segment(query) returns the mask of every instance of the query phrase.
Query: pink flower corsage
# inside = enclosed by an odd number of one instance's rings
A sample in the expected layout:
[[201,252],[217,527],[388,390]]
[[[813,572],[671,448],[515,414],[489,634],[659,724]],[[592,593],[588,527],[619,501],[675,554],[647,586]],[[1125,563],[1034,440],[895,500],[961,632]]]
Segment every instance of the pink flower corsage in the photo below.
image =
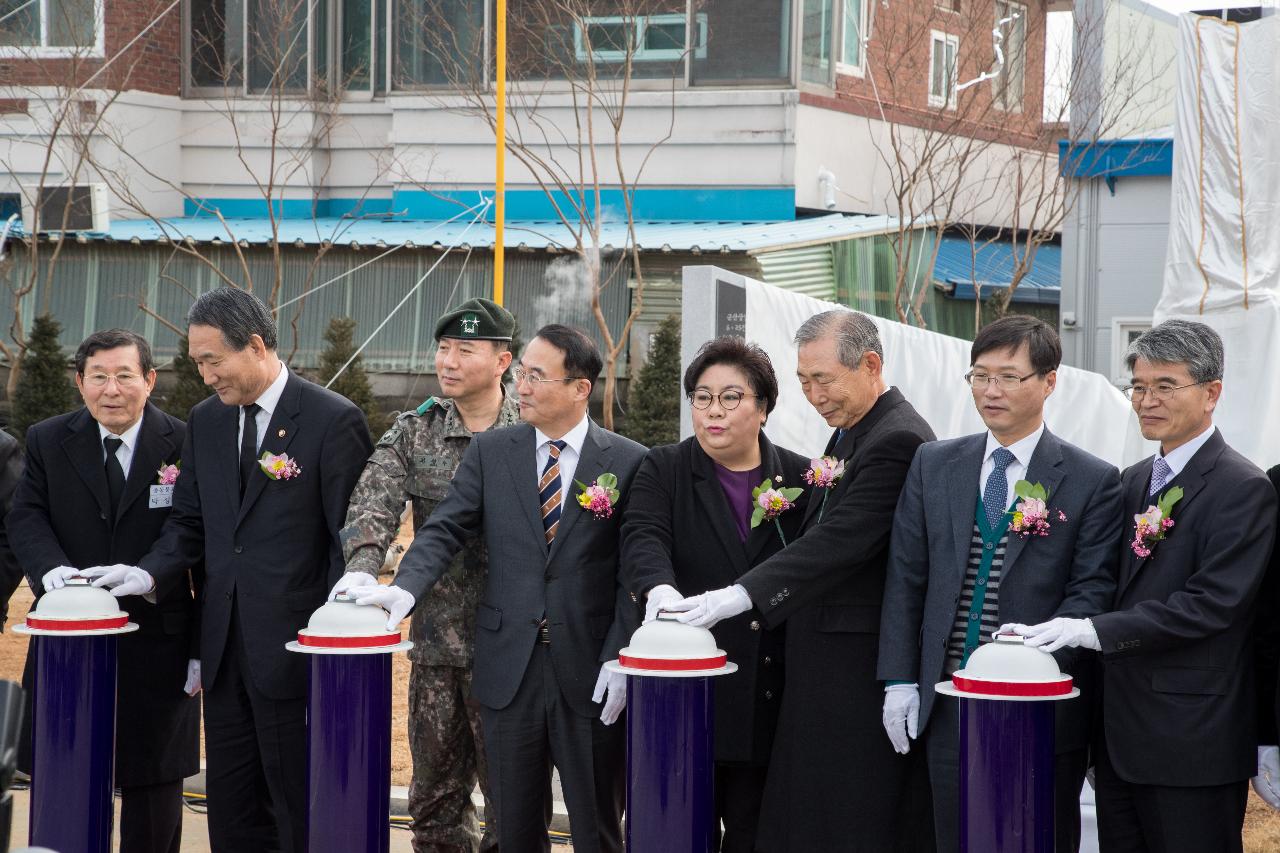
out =
[[774,478],[768,478],[752,491],[754,507],[749,526],[754,529],[763,522],[774,521],[784,548],[787,544],[779,519],[780,515],[794,506],[794,502],[804,491],[797,487],[785,488],[781,486],[781,477],[777,477],[778,485],[774,486]]
[[1020,499],[1015,505],[1009,527],[1010,531],[1026,538],[1033,536],[1048,537],[1050,530],[1050,516],[1055,515],[1057,521],[1065,522],[1067,518],[1061,510],[1050,510],[1047,505],[1048,492],[1041,484],[1020,480],[1015,485],[1015,495]]
[[617,488],[617,479],[615,474],[605,472],[599,475],[592,484],[588,485],[576,480],[574,481],[580,490],[577,499],[578,504],[584,509],[592,512],[597,519],[606,519],[612,516],[614,506],[620,497],[620,493]]
[[175,464],[169,464],[163,465],[157,470],[158,478],[157,485],[170,486],[175,485],[180,472],[181,460]]
[[259,465],[266,475],[273,480],[289,480],[300,476],[301,469],[294,460],[284,453],[276,455],[264,451],[259,461]]
[[1129,547],[1138,558],[1149,558],[1155,543],[1164,540],[1175,523],[1170,514],[1174,506],[1184,495],[1182,487],[1174,487],[1157,498],[1157,503],[1148,507],[1146,511],[1134,516],[1135,529],[1134,537]]
[[831,489],[839,482],[845,471],[844,461],[832,456],[823,456],[810,460],[810,467],[805,471],[804,480],[815,487],[824,489],[822,503],[819,509],[818,519],[820,523]]

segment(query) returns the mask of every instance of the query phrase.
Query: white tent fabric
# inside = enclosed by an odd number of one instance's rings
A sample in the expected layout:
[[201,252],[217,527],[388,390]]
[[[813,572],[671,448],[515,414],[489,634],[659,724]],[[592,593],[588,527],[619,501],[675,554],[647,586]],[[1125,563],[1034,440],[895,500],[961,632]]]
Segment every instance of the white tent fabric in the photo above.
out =
[[[969,341],[874,317],[884,345],[887,382],[900,388],[941,439],[984,430],[963,377],[969,366]],[[804,320],[818,312],[841,307],[746,278],[746,338],[761,345],[771,357],[780,383],[780,400],[765,429],[772,440],[799,453],[818,455],[831,432],[805,399],[795,376],[794,334]],[[1059,371],[1057,388],[1046,405],[1046,425],[1060,437],[1122,468],[1152,453],[1153,446],[1142,440],[1133,411],[1124,396],[1101,375],[1064,366]]]
[[1170,230],[1162,295],[1155,312],[1155,323],[1177,317],[1206,323],[1223,335],[1227,359],[1223,396],[1214,418],[1229,443],[1264,468],[1280,460],[1266,445],[1268,435],[1260,426],[1280,420],[1280,389],[1274,366],[1280,363],[1280,240],[1280,162],[1275,141],[1280,134],[1280,63],[1276,63],[1276,45],[1280,43],[1280,17],[1270,16],[1243,26],[1187,14],[1180,20],[1177,99]]

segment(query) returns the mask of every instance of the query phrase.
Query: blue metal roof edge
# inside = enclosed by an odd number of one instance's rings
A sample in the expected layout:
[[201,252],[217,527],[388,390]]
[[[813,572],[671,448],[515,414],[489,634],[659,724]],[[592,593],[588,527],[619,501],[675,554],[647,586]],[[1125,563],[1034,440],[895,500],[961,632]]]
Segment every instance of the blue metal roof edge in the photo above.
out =
[[1059,172],[1062,177],[1080,178],[1138,176],[1171,176],[1173,163],[1173,140],[1168,138],[1139,138],[1087,141],[1075,141],[1064,139],[1059,141]]

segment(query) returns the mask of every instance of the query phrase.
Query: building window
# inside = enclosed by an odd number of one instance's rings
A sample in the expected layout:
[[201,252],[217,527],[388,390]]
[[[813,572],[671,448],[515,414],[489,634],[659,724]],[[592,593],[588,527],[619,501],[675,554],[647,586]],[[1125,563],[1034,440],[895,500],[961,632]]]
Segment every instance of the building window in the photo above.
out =
[[[680,13],[654,15],[594,17],[583,18],[580,26],[574,29],[575,58],[580,63],[591,62],[605,64],[626,62],[629,56],[632,62],[642,63],[679,61],[686,53],[686,16]],[[692,54],[697,58],[705,58],[707,50],[707,15],[699,12],[694,18]]]
[[1113,384],[1123,388],[1128,385],[1131,377],[1125,359],[1130,345],[1140,336],[1152,328],[1152,319],[1148,317],[1117,317],[1112,319],[1111,373]]
[[866,20],[864,0],[844,0],[841,33],[841,44],[839,56],[838,71],[860,75],[864,73],[864,49],[863,41],[866,35]]
[[1002,48],[1004,55],[1004,64],[998,75],[992,83],[994,103],[997,108],[1013,112],[1021,112],[1023,103],[1026,60],[1027,7],[1018,3],[996,0],[995,7],[995,19],[997,23],[1007,18],[1014,18],[1002,26],[1004,37]]
[[398,89],[410,89],[426,87],[447,87],[471,91],[483,89],[486,51],[485,30],[485,4],[474,0],[394,0],[392,87]]
[[833,38],[833,0],[804,0],[802,8],[801,34],[802,38],[801,51],[801,77],[803,81],[824,85],[832,85],[830,57]]
[[68,56],[103,57],[103,9],[101,0],[0,0],[0,56],[34,58]]
[[933,30],[931,37],[930,79],[928,103],[933,107],[954,109],[956,105],[955,79],[958,51],[958,37]]

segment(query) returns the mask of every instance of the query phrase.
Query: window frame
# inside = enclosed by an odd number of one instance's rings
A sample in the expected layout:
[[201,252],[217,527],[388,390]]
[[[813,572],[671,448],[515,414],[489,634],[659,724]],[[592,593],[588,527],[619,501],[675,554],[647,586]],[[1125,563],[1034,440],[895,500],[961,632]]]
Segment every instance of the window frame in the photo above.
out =
[[859,61],[856,65],[844,62],[845,46],[845,15],[850,0],[835,0],[833,6],[838,8],[838,20],[840,25],[835,34],[835,45],[836,49],[833,53],[836,74],[843,74],[864,78],[866,71],[866,34],[869,16],[868,5],[875,0],[858,0],[860,8],[858,29],[862,43],[859,49]]
[[[943,108],[954,111],[957,107],[957,71],[959,64],[959,36],[951,34],[938,30],[931,30],[928,81],[927,80],[928,105],[933,108]],[[936,45],[940,42],[944,44],[943,56],[945,61],[947,45],[952,48],[952,54],[949,87],[950,91],[942,95],[934,94],[933,86],[936,52]]]
[[1125,364],[1125,357],[1128,351],[1129,342],[1127,338],[1129,332],[1134,331],[1142,332],[1149,331],[1154,325],[1153,316],[1116,316],[1111,318],[1111,348],[1110,366],[1112,383],[1118,387],[1125,387],[1130,383]]
[[[631,23],[635,30],[634,34],[636,47],[631,57],[631,62],[673,62],[687,58],[697,59],[706,57],[708,26],[706,12],[696,12],[692,27],[688,26],[689,18],[687,12],[628,16],[588,16],[581,19],[582,26],[574,27],[574,59],[581,64],[589,60],[594,63],[609,64],[624,62],[627,58],[627,50],[591,50],[589,58],[586,31],[593,24]],[[686,47],[647,50],[643,47],[648,25],[678,23],[686,26]],[[688,36],[694,34],[693,51],[688,48]]]
[[76,46],[51,46],[46,44],[49,26],[48,5],[56,0],[37,0],[40,14],[40,45],[0,45],[0,59],[27,59],[84,58],[105,58],[105,0],[94,0],[94,40],[92,45]]
[[1023,113],[1026,96],[1026,82],[1029,29],[1028,8],[1026,4],[1015,0],[996,0],[993,4],[994,17],[993,22],[1008,16],[1000,14],[999,8],[1002,4],[1010,12],[1016,12],[1022,24],[1022,32],[1020,90],[1015,104],[1009,106],[1007,89],[1001,87],[1007,84],[1009,67],[1007,47],[1002,48],[1005,52],[1006,62],[1000,73],[992,83],[992,104],[995,109],[1009,113]]

